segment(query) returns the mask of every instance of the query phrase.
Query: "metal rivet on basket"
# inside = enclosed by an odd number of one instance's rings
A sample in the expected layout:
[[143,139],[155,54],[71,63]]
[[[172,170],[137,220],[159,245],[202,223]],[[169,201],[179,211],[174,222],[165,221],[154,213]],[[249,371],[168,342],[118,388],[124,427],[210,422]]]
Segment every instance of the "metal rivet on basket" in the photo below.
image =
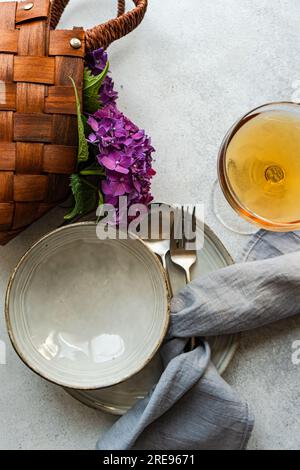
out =
[[82,44],[82,41],[79,39],[75,37],[71,39],[70,42],[71,47],[75,48],[73,49],[77,49],[81,48]]
[[28,3],[23,6],[23,10],[31,10],[33,8],[34,4],[32,3]]

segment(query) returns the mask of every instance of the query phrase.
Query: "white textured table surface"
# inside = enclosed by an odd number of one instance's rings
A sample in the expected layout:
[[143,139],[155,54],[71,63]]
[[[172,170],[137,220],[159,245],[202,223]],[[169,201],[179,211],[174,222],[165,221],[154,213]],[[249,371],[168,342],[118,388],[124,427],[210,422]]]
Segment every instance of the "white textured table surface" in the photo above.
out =
[[[300,76],[300,35],[299,31],[300,3],[294,0],[179,0],[151,0],[143,26],[110,48],[111,69],[116,86],[120,93],[119,106],[134,121],[149,132],[157,149],[156,160],[157,175],[153,187],[156,199],[173,202],[205,202],[206,221],[214,229],[233,256],[237,256],[248,239],[229,232],[219,224],[212,213],[210,205],[210,190],[216,175],[216,155],[221,140],[225,132],[234,120],[249,109],[269,101],[290,100],[294,91],[293,84]],[[98,436],[114,422],[115,418],[88,408],[72,399],[61,389],[40,379],[23,365],[10,346],[6,333],[3,315],[4,294],[10,271],[27,247],[40,236],[59,224],[63,213],[62,209],[56,209],[5,247],[0,247],[0,339],[7,344],[7,364],[0,367],[0,449],[93,449]],[[249,447],[263,449],[300,449],[300,389],[299,382],[300,366],[293,366],[291,359],[291,343],[300,338],[300,319],[292,319],[276,325],[243,335],[240,348],[226,375],[226,379],[250,401],[256,415],[256,424]],[[103,21],[115,14],[115,3],[110,0],[71,0],[60,27],[70,28],[74,25],[92,26],[96,20]]]

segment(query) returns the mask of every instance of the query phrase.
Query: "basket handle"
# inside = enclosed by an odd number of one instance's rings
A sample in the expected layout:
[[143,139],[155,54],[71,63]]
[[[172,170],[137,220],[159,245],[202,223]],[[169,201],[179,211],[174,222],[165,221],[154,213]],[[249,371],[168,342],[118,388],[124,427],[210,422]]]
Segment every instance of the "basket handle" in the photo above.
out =
[[[135,7],[133,10],[125,13],[125,0],[118,0],[118,6],[117,17],[105,23],[98,25],[91,29],[85,31],[85,35],[86,47],[86,51],[91,51],[101,47],[105,49],[114,41],[126,35],[135,29],[140,24],[144,17],[147,8],[148,0],[133,0]],[[51,27],[55,29],[61,17],[64,10],[69,2],[69,0],[52,0],[51,5]]]

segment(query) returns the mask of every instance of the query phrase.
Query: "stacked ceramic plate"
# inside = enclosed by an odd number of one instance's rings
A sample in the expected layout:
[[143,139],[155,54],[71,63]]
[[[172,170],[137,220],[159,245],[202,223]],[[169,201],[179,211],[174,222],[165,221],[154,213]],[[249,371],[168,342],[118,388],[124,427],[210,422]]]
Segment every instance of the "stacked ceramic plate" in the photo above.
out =
[[[61,228],[49,234],[36,243],[20,261],[13,273],[8,287],[6,301],[6,317],[8,329],[13,346],[25,364],[42,377],[66,388],[67,392],[87,405],[116,414],[123,414],[138,400],[144,397],[158,380],[162,371],[159,350],[167,331],[169,318],[169,295],[164,271],[158,259],[141,239],[114,240],[99,240],[96,236],[95,223],[83,222]],[[198,254],[198,259],[192,270],[192,278],[232,263],[231,258],[214,234],[206,226],[204,247]],[[212,358],[220,373],[224,371],[235,351],[237,338],[230,336],[211,339]],[[169,271],[174,293],[184,285],[184,275],[170,263]]]

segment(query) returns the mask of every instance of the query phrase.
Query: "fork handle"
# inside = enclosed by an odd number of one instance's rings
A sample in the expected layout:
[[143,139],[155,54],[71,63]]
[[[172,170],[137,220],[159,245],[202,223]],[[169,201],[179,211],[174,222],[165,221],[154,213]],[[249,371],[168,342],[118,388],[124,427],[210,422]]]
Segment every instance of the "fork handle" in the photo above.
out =
[[185,273],[186,281],[187,284],[191,282],[191,278],[190,271],[189,269],[185,269]]

